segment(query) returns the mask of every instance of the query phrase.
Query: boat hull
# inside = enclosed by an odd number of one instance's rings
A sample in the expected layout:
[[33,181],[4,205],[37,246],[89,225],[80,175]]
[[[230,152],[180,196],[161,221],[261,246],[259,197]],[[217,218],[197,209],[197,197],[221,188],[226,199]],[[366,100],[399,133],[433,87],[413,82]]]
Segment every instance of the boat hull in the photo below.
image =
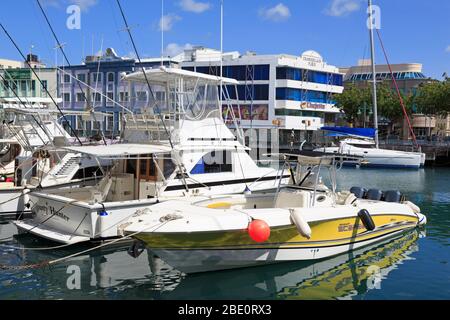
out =
[[185,273],[197,273],[255,266],[281,262],[315,260],[326,258],[350,251],[396,236],[405,231],[413,229],[419,224],[420,216],[396,215],[384,215],[373,216],[378,227],[372,231],[367,231],[357,219],[349,217],[321,222],[311,222],[313,237],[309,240],[299,235],[297,229],[292,226],[287,226],[273,229],[270,238],[266,243],[258,244],[250,240],[246,230],[224,233],[200,233],[196,235],[147,233],[139,234],[135,237],[147,244],[151,251],[173,267]]
[[300,247],[267,249],[262,248],[233,250],[224,249],[198,250],[150,250],[155,254],[160,257],[170,265],[178,270],[187,274],[216,271],[257,266],[292,261],[309,261],[318,260],[334,256],[370,245],[398,235],[413,228],[406,228],[365,240],[353,242],[341,245],[317,248],[311,247],[302,248]]

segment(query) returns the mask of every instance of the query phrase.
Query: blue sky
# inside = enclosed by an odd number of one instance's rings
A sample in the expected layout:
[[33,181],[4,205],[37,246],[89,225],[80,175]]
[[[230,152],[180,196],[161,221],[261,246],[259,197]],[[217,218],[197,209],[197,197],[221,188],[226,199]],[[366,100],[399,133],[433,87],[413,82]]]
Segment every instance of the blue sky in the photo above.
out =
[[[369,56],[369,40],[366,25],[366,0],[225,0],[225,50],[245,52],[249,50],[262,54],[285,53],[298,55],[303,51],[311,49],[318,51],[329,64],[340,66],[355,65],[358,59]],[[423,63],[425,75],[440,79],[444,72],[450,73],[450,0],[374,0],[374,4],[381,7],[381,32],[391,63],[415,62]],[[100,51],[103,39],[103,48],[112,47],[121,55],[129,55],[133,50],[123,29],[123,23],[115,0],[41,0],[61,41],[66,44],[65,49],[72,64],[80,63],[82,55]],[[201,45],[216,48],[220,47],[220,0],[165,0],[165,40],[166,52],[174,53],[189,45]],[[3,3],[0,20],[15,38],[21,48],[27,52],[33,44],[33,52],[38,54],[49,66],[55,63],[54,41],[37,5],[35,0],[16,0]],[[141,55],[147,57],[159,56],[161,48],[160,18],[161,14],[161,0],[121,0]],[[66,8],[75,3],[82,7],[80,30],[69,30],[66,26],[67,15]],[[0,34],[0,58],[19,59],[18,55],[5,36]],[[377,64],[385,62],[377,42]],[[57,61],[62,62],[61,53]]]

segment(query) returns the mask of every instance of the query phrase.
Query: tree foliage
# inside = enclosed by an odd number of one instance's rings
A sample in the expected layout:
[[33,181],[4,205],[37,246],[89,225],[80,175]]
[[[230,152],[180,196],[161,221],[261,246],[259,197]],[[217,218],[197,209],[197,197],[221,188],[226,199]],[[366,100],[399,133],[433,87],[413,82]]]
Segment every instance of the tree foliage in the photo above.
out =
[[448,78],[444,81],[435,81],[427,83],[422,84],[419,88],[417,95],[414,99],[414,103],[417,107],[417,111],[424,114],[429,115],[448,115],[450,112],[450,79]]

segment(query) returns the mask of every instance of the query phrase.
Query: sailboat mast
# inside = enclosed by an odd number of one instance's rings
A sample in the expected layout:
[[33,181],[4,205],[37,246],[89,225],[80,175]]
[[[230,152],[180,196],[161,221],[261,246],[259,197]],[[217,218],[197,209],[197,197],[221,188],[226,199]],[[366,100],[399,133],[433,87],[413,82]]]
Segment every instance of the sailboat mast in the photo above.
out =
[[369,24],[368,24],[370,36],[371,54],[372,81],[373,89],[373,114],[374,118],[375,140],[376,148],[379,148],[378,123],[377,100],[377,90],[376,75],[375,58],[374,37],[373,30],[374,26],[373,19],[373,15],[372,0],[368,0],[369,20]]
[[224,14],[224,5],[223,0],[221,0],[220,21],[220,71],[220,78],[221,76],[220,83],[220,100],[219,98],[220,105],[220,109],[222,115],[222,111],[223,105],[222,107],[223,91],[223,41],[223,34]]

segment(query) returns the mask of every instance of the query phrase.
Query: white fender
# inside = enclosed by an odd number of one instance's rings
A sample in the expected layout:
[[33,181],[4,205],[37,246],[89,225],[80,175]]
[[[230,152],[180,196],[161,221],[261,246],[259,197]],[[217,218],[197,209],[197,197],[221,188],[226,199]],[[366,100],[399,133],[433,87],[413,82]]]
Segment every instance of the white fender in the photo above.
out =
[[23,189],[22,193],[23,197],[23,201],[24,205],[26,205],[30,202],[30,198],[29,194],[31,191],[32,190],[26,188],[24,189]]
[[409,201],[406,201],[402,203],[408,206],[412,209],[414,213],[420,213],[421,211],[421,210],[418,206],[413,203]]
[[301,209],[291,209],[290,212],[291,219],[296,226],[300,234],[310,240],[312,233],[311,229],[309,225],[304,219],[302,216]]

